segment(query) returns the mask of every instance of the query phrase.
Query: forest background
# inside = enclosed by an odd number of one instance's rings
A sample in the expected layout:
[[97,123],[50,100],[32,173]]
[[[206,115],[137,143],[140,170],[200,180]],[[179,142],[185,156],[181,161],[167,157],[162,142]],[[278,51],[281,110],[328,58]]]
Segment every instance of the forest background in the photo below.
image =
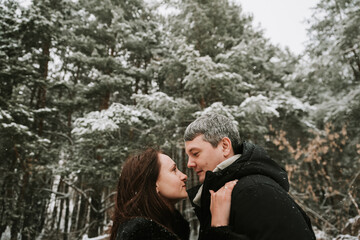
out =
[[[180,169],[189,176],[188,188],[198,183],[195,175],[185,167],[187,160],[182,137],[186,126],[198,116],[210,112],[222,113],[237,123],[242,138],[264,147],[272,158],[287,169],[291,186],[290,194],[310,216],[318,239],[347,239],[359,236],[360,214],[359,206],[360,160],[360,0],[320,0],[309,20],[309,41],[304,53],[297,55],[272,44],[259,27],[254,27],[252,16],[243,12],[240,4],[225,0],[164,0],[154,4],[141,0],[33,0],[29,6],[21,7],[16,0],[0,0],[0,239],[79,239],[104,235],[109,225],[115,188],[122,163],[130,153],[149,145],[160,147],[176,161]],[[188,202],[184,201],[177,206],[189,221],[196,237],[197,221]],[[159,14],[163,8],[169,9],[168,14]]]

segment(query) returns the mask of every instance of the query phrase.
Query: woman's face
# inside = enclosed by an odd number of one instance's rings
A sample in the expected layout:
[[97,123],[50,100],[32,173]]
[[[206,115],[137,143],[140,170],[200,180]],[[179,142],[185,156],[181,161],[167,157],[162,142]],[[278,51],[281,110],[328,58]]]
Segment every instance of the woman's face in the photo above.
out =
[[172,203],[176,203],[178,201],[187,197],[186,187],[185,183],[188,177],[180,171],[177,167],[174,161],[168,156],[163,154],[159,154],[160,170],[156,185],[157,192],[162,196],[167,199]]

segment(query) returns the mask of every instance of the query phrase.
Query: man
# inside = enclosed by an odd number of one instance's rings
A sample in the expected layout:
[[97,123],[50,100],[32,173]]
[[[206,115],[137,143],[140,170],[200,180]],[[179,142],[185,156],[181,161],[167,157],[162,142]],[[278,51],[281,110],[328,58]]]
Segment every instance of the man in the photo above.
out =
[[229,222],[232,238],[245,236],[252,240],[262,239],[287,240],[316,240],[309,218],[288,194],[289,186],[287,173],[268,156],[264,149],[256,145],[246,142],[241,142],[237,127],[230,119],[220,115],[213,114],[203,116],[197,119],[188,126],[184,135],[186,153],[188,157],[188,167],[193,168],[202,184],[189,190],[188,194],[200,223],[200,230],[199,239],[203,239],[202,232],[211,224],[210,203],[210,190],[216,191],[230,180],[239,179],[232,192],[231,209]]

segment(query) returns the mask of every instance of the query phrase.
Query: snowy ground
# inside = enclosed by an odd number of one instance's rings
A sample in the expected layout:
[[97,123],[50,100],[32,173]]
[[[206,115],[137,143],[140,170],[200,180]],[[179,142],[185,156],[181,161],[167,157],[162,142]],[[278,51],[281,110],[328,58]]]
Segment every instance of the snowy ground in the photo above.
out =
[[99,240],[108,239],[109,235],[105,234],[106,235],[102,235],[94,238],[88,238],[88,236],[86,235],[83,236],[82,240]]
[[[356,238],[356,236],[344,235],[340,235],[336,237],[331,237],[319,230],[315,229],[316,239],[319,240],[359,240],[360,238],[360,232],[359,234]],[[98,236],[93,238],[89,238],[86,234],[84,236],[83,234],[82,240],[103,240],[108,239],[109,235],[105,234],[105,235]],[[2,236],[0,240],[10,240],[10,228],[8,227],[5,232]],[[21,237],[17,238],[20,239],[20,238]],[[40,240],[42,239],[37,239]]]

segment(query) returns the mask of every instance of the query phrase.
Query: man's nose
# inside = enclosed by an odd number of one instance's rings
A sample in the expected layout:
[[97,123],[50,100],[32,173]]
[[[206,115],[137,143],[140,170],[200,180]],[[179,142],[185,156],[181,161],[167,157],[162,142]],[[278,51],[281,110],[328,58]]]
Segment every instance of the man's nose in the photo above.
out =
[[197,166],[196,165],[194,161],[189,157],[187,164],[188,169],[189,168],[193,168]]

